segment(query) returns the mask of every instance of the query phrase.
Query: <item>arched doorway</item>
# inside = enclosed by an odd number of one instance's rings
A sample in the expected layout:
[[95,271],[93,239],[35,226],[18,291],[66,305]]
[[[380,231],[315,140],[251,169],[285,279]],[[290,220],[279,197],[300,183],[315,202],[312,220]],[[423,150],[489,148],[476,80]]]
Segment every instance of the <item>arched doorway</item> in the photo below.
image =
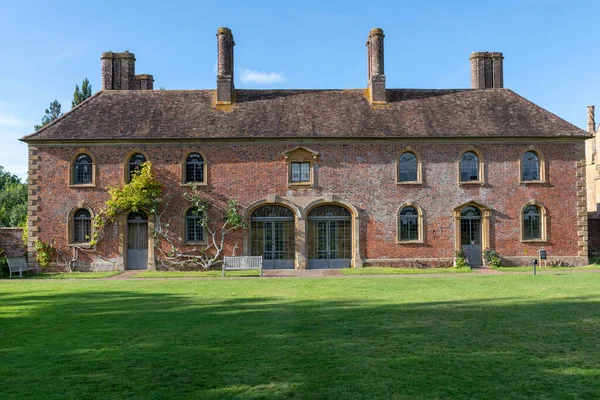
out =
[[145,270],[148,266],[148,218],[145,212],[140,210],[135,212],[130,213],[127,218],[127,270]]
[[323,205],[316,207],[309,212],[308,217],[308,268],[312,269],[335,268],[347,268],[351,266],[352,258],[352,220],[350,212],[344,207],[337,205]]
[[468,206],[462,209],[460,217],[460,230],[461,246],[464,250],[467,258],[471,266],[482,266],[482,218],[481,211],[477,208],[473,206]]
[[285,207],[277,205],[265,205],[255,210],[251,215],[250,222],[251,220],[250,238],[251,244],[251,255],[263,257],[263,269],[293,269],[295,257],[295,222],[294,213],[289,209]]

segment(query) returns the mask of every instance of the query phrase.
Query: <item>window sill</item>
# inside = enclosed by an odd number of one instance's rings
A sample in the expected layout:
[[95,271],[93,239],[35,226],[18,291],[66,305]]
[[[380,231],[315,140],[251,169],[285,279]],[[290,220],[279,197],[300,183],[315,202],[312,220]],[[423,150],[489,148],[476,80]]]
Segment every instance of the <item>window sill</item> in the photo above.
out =
[[289,182],[288,185],[288,187],[312,187],[314,186],[312,182]]
[[199,186],[208,186],[207,182],[187,182],[185,183],[180,183],[180,186],[184,186],[191,187],[192,185]]
[[84,248],[88,249],[94,247],[92,246],[91,246],[89,242],[84,242],[86,243],[68,243],[67,246],[70,247],[77,247]]
[[425,242],[421,240],[402,241],[396,240],[396,243],[399,245],[425,245]]
[[486,183],[482,181],[461,181],[460,180],[459,185],[465,185],[467,186],[472,185],[478,185],[482,186]]
[[521,184],[545,184],[546,182],[541,180],[537,180],[525,181],[521,180],[520,183]]
[[182,242],[182,246],[206,246],[207,244],[206,242],[202,241],[203,242],[197,241],[199,242],[195,242],[185,241],[187,242]]
[[87,184],[69,184],[69,187],[72,188],[94,188],[97,186],[93,183],[89,183]]
[[407,181],[405,182],[401,181],[397,181],[396,184],[399,185],[422,185],[423,183],[419,181]]
[[528,240],[523,239],[519,242],[523,243],[527,243],[525,244],[532,243],[547,243],[547,240],[545,239],[526,239]]

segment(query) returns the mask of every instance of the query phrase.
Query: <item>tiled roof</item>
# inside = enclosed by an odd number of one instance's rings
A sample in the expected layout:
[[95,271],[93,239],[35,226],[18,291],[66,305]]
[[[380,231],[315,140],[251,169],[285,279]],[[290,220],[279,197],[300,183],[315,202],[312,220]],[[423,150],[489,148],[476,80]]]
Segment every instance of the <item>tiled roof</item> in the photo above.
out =
[[215,90],[102,91],[41,130],[21,139],[27,141],[150,139],[311,138],[433,138],[456,137],[588,137],[586,132],[507,89],[473,89],[441,90],[387,89],[388,105],[371,107],[365,96],[364,90],[236,90],[235,105],[214,107]]

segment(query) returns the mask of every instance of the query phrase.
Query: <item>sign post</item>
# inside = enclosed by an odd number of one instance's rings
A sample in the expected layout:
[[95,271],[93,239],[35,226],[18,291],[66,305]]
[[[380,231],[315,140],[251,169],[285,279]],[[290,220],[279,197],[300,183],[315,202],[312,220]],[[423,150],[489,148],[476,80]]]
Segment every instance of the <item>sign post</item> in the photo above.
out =
[[538,263],[538,260],[536,259],[532,259],[533,273],[535,276],[536,274],[536,267]]
[[539,251],[539,263],[540,267],[542,264],[541,262],[543,259],[546,264],[547,257],[547,253],[546,249],[542,248],[540,248]]

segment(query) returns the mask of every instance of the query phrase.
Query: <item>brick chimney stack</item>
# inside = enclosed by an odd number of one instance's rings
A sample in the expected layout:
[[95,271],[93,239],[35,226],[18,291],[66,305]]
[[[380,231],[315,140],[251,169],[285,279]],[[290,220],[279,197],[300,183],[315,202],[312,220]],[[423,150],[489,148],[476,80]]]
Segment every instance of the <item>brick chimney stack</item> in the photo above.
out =
[[471,67],[471,88],[476,89],[503,88],[503,54],[499,52],[473,52],[470,57]]
[[218,53],[218,63],[217,86],[217,104],[232,104],[234,99],[233,90],[234,92],[234,59],[233,48],[235,44],[231,30],[225,27],[222,27],[217,29]]
[[595,107],[596,106],[592,105],[587,107],[587,129],[588,133],[594,134],[596,133],[595,112]]
[[102,90],[153,90],[153,84],[154,80],[152,75],[147,74],[135,75],[135,54],[126,51],[121,53],[109,52],[103,53],[101,57],[102,63]]
[[387,102],[386,97],[386,80],[384,70],[384,34],[382,28],[375,28],[370,31],[368,39],[366,44],[368,53],[368,85],[370,100],[372,104],[384,104]]

